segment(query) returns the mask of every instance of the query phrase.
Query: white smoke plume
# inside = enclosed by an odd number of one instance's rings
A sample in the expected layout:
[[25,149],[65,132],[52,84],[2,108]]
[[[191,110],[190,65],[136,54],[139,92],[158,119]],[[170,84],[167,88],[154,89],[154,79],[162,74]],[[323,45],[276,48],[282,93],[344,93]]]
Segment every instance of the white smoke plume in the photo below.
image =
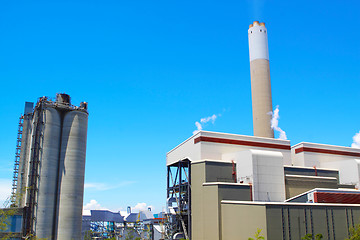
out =
[[353,138],[353,142],[351,146],[351,147],[356,148],[360,148],[360,131],[354,135]]
[[271,124],[271,128],[276,131],[278,131],[280,135],[279,134],[279,139],[286,140],[287,140],[287,137],[285,131],[282,130],[279,126],[279,106],[276,106],[276,109],[272,112],[269,113],[272,115]]
[[202,118],[201,118],[199,122],[197,121],[196,120],[195,124],[197,128],[198,129],[193,132],[194,135],[197,131],[198,131],[202,130],[204,125],[209,122],[211,121],[212,124],[214,124],[216,119],[217,119],[217,117],[221,116],[220,114],[216,115],[217,114],[213,114],[213,115],[208,117]]

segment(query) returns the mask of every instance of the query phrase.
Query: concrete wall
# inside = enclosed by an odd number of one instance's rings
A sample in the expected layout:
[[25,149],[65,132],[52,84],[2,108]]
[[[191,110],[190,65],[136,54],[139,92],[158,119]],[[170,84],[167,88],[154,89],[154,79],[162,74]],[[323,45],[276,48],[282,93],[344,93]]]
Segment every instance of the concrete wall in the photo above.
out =
[[360,159],[351,159],[347,160],[343,160],[339,161],[327,162],[322,163],[322,166],[339,169],[339,178],[340,184],[350,184],[354,185],[358,188],[360,188]]
[[286,199],[296,196],[300,194],[308,191],[315,188],[328,188],[337,189],[338,187],[338,182],[336,178],[334,177],[312,177],[290,176],[286,176],[285,179],[285,183]]
[[339,170],[339,176],[340,184],[349,184],[356,185],[359,189],[360,185],[360,149],[347,147],[329,145],[303,142],[292,146],[292,151],[293,164],[299,166],[311,167],[324,168],[330,168]]
[[225,162],[211,161],[207,160],[205,163],[206,182],[224,182],[233,183],[234,181],[232,177],[232,168],[233,166],[231,162]]
[[[231,160],[231,153],[235,153],[241,151],[252,149],[259,150],[278,151],[282,153],[284,158],[284,164],[291,165],[291,150],[281,149],[271,148],[270,145],[272,144],[286,146],[290,146],[290,141],[286,140],[273,139],[260,137],[239,135],[231,134],[220,133],[208,132],[201,132],[201,136],[217,138],[229,140],[238,140],[246,142],[253,146],[245,145],[240,145],[223,143],[207,142],[206,141],[197,143],[197,144],[201,144],[201,159],[208,159],[221,160],[227,161]],[[263,143],[265,146],[255,146],[259,143]],[[230,154],[226,156],[225,154]]]
[[[322,163],[328,162],[348,160],[357,158],[356,155],[360,155],[360,149],[340,146],[329,145],[312,143],[303,142],[292,146],[292,151],[293,164],[297,166],[314,167],[312,166],[321,167],[327,167],[322,165]],[[295,152],[298,151],[298,153]]]
[[337,169],[333,169],[325,168],[327,169],[321,168],[308,167],[290,166],[284,166],[284,171],[285,175],[292,175],[311,176],[331,177],[334,177],[338,179],[339,179],[339,172]]
[[[250,189],[249,185],[235,183],[211,182],[216,179],[227,179],[231,182],[232,164],[230,163],[226,163],[210,161],[201,161],[203,162],[192,163],[191,169],[192,173],[192,184],[191,188],[192,194],[191,204],[192,210],[192,239],[194,240],[199,239],[216,240],[220,239],[221,219],[221,214],[220,203],[222,199],[231,200],[250,200]],[[213,174],[216,169],[218,174]]]
[[253,205],[249,207],[248,205],[243,205],[225,204],[221,203],[221,210],[222,214],[221,219],[222,223],[221,228],[221,240],[247,239],[250,237],[254,237],[254,233],[256,233],[257,229],[262,229],[263,236],[267,236],[266,211],[265,206],[259,205]]
[[237,179],[242,182],[252,184],[253,200],[256,201],[285,201],[285,183],[284,178],[283,157],[281,152],[256,150],[249,150],[247,151],[238,152],[236,157],[237,169]]
[[221,210],[222,214],[221,219],[221,232],[222,240],[233,239],[246,239],[253,236],[258,228],[262,229],[263,236],[268,240],[283,240],[300,239],[308,233],[315,235],[321,233],[325,239],[344,239],[348,237],[349,229],[360,222],[360,205],[324,204],[284,204],[237,202],[221,201]]
[[[231,155],[225,156],[223,155],[251,149],[274,151],[282,152],[285,165],[291,165],[292,161],[291,160],[290,141],[268,138],[232,134],[202,131],[201,131],[195,134],[185,141],[167,153],[167,165],[170,165],[180,160],[187,159],[191,161],[197,161],[206,159],[223,161],[227,162],[231,161]],[[201,137],[216,139],[217,142],[211,142],[204,140],[200,140]],[[239,141],[236,143],[232,144],[231,141]]]
[[196,161],[201,159],[201,155],[200,146],[199,144],[194,144],[194,139],[199,136],[201,132],[198,132],[183,142],[167,153],[167,160],[166,162],[167,166],[184,159],[188,159],[191,161]]
[[204,239],[203,236],[204,235],[203,230],[203,209],[202,207],[204,199],[203,195],[203,187],[202,185],[205,181],[205,163],[201,163],[197,164],[192,164],[191,167],[191,217],[192,227],[191,225],[192,231],[192,240],[199,239]]

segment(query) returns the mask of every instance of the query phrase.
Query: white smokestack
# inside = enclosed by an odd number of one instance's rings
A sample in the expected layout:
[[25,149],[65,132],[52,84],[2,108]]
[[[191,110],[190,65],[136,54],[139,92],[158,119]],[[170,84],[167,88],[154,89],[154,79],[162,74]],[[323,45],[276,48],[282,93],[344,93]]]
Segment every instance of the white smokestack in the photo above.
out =
[[271,84],[270,79],[269,58],[268,45],[267,30],[264,23],[259,23],[258,21],[254,21],[249,27],[248,31],[250,64],[251,80],[252,101],[253,119],[253,128],[255,136],[274,138],[274,132],[270,126],[271,116],[267,113],[272,112],[272,107]]

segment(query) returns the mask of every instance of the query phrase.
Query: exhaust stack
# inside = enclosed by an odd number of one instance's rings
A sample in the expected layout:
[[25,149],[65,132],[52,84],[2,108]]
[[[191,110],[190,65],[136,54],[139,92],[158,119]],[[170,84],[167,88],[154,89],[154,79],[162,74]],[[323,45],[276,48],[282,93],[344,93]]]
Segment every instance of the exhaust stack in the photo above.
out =
[[264,23],[259,23],[258,21],[254,21],[249,27],[248,31],[249,47],[250,62],[251,82],[252,100],[253,122],[253,126],[254,136],[274,138],[274,132],[271,128],[271,115],[268,113],[272,112],[272,104],[271,87],[269,61],[267,30]]

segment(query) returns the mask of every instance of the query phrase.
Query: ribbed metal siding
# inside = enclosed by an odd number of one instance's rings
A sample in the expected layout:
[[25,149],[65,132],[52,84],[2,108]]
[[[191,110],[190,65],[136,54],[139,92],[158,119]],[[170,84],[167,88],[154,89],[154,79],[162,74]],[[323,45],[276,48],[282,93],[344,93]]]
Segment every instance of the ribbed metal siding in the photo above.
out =
[[58,222],[57,235],[57,240],[81,239],[82,211],[84,185],[85,163],[86,151],[87,129],[88,114],[85,112],[75,110],[65,114],[63,125],[62,139],[60,159],[60,170],[59,179],[60,189]]
[[319,203],[333,203],[352,204],[360,204],[360,194],[358,193],[343,193],[319,192],[315,192],[314,194],[316,198],[316,202]]

